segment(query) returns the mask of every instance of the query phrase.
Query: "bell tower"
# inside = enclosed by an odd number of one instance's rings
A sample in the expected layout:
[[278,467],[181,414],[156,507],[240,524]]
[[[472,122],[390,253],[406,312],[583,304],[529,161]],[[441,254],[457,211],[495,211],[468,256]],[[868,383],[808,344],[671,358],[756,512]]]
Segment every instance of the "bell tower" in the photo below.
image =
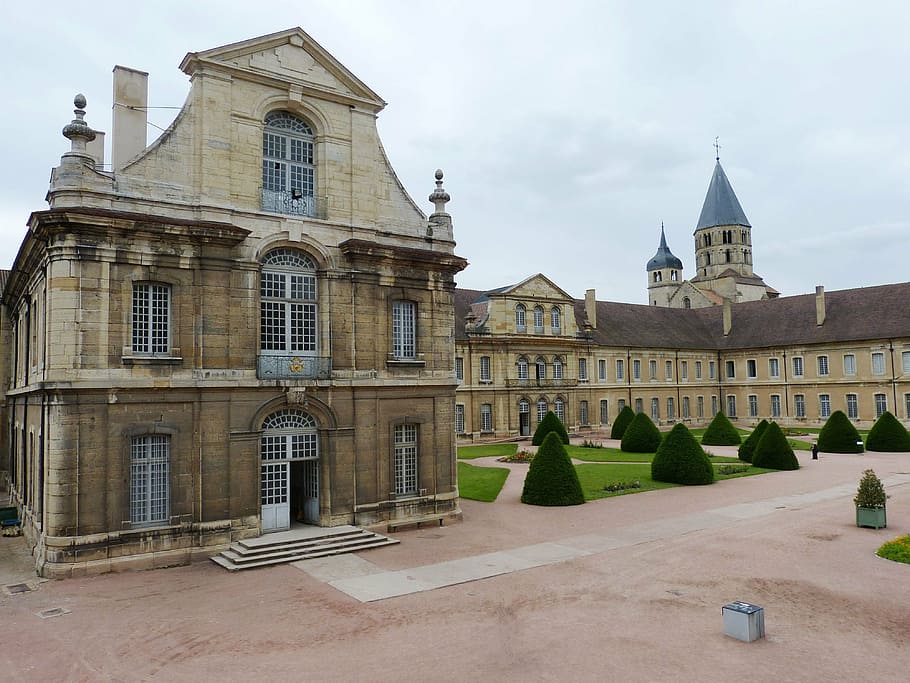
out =
[[682,280],[683,265],[681,260],[672,254],[666,242],[664,227],[662,222],[660,242],[657,252],[653,258],[649,260],[646,266],[648,281],[648,305],[668,307],[671,298],[678,288]]

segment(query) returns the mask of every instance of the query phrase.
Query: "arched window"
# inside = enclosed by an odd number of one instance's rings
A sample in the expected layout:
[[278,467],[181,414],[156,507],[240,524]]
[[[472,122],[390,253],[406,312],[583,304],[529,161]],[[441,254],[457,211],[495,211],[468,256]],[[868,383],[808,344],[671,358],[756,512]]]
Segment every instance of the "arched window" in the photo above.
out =
[[653,275],[653,279],[655,283],[661,281],[662,277],[661,273],[659,271],[655,271]]
[[264,121],[262,175],[262,210],[316,217],[315,187],[316,183],[313,127],[301,119],[285,111],[274,111],[267,114]]
[[537,376],[536,378],[538,381],[546,379],[546,360],[541,357],[536,358],[536,370]]
[[[263,531],[272,531],[289,528],[292,511],[291,506],[295,507],[294,513],[300,521],[318,522],[319,474],[318,466],[319,446],[316,421],[310,414],[294,409],[282,409],[264,418],[260,440],[260,480],[262,527]],[[291,461],[306,461],[301,465],[302,487],[299,499],[292,501],[290,466]]]
[[519,357],[517,365],[518,371],[518,380],[528,380],[528,372],[529,370],[528,359],[523,356]]
[[520,303],[515,306],[515,315],[516,331],[521,333],[526,331],[526,307]]
[[554,306],[551,310],[551,328],[553,333],[558,333],[561,329],[561,313],[559,308]]
[[544,312],[542,306],[535,306],[534,311],[534,323],[535,333],[543,333],[543,329],[544,323],[543,324]]
[[561,358],[557,356],[558,357],[554,357],[553,364],[553,377],[558,380],[563,378],[563,363]]
[[689,297],[684,297],[683,300],[683,307],[686,309],[691,309],[691,301]]
[[547,399],[542,397],[538,399],[536,406],[537,406],[537,419],[538,423],[542,421],[546,415],[548,411],[548,404]]
[[317,288],[315,264],[309,256],[295,249],[280,248],[268,252],[263,260],[260,281],[260,350],[263,355],[290,355],[317,356]]
[[678,273],[676,270],[672,270],[671,273],[671,281],[678,281]]
[[554,402],[554,411],[557,417],[561,422],[565,422],[565,406],[564,401],[561,397],[557,397]]

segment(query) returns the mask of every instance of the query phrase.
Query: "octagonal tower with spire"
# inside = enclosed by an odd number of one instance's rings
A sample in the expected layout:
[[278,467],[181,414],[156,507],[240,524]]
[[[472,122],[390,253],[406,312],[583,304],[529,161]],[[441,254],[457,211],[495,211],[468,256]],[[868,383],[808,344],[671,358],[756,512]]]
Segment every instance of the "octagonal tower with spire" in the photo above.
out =
[[667,307],[678,288],[682,279],[683,264],[681,260],[672,254],[667,244],[663,223],[662,222],[659,247],[654,257],[649,260],[646,267],[648,278],[648,296],[650,305]]

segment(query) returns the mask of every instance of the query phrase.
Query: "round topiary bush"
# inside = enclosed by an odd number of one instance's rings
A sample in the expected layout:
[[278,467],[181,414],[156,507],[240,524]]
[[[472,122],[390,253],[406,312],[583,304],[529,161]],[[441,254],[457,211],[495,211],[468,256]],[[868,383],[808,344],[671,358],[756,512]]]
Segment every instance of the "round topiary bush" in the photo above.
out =
[[868,434],[866,441],[866,450],[882,452],[910,452],[910,434],[890,412],[885,411],[876,421]]
[[683,423],[679,423],[664,437],[651,463],[651,475],[653,480],[688,485],[700,485],[713,483],[715,476],[713,465],[703,449]]
[[628,452],[641,453],[654,453],[660,445],[662,436],[658,428],[645,413],[637,413],[624,432],[621,442],[621,450]]
[[700,442],[705,445],[739,445],[742,437],[723,412],[718,412],[712,421],[709,425]]
[[553,432],[547,434],[530,464],[524,483],[521,502],[527,504],[545,506],[558,506],[577,505],[585,502],[583,492],[576,471],[558,434]]
[[757,467],[780,470],[794,470],[799,469],[800,465],[784,434],[776,422],[770,422],[756,445],[753,453],[752,464]]
[[569,444],[569,439],[568,434],[564,426],[557,416],[552,411],[548,411],[544,418],[538,425],[532,438],[532,445],[538,446],[542,444],[546,436],[551,432],[556,432],[559,436],[563,444]]
[[842,411],[838,410],[830,416],[820,431],[817,443],[819,451],[831,453],[860,453],[864,451],[862,441],[856,429],[849,419]]
[[628,426],[634,418],[635,414],[631,408],[627,405],[625,405],[618,415],[612,426],[610,438],[619,440],[623,438],[624,433]]
[[746,439],[743,441],[738,450],[738,455],[739,459],[748,462],[752,462],[752,458],[755,447],[769,424],[767,420],[762,419],[756,426]]

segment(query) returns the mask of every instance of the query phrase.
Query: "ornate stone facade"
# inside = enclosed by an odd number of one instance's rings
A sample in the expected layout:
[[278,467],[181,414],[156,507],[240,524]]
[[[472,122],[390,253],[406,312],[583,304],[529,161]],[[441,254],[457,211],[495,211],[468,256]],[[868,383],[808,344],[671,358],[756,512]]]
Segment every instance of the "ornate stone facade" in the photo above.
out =
[[453,404],[455,387],[452,346],[454,277],[467,263],[456,255],[441,171],[431,198],[436,210],[428,219],[398,182],[379,141],[375,119],[386,103],[301,30],[294,29],[186,56],[181,65],[192,82],[187,102],[171,126],[147,149],[144,138],[145,73],[116,68],[113,171],[103,170],[95,134],[85,121],[85,98],[76,98],[76,118],[64,131],[73,146],[52,174],[47,210],[32,213],[27,234],[3,289],[1,334],[6,349],[0,371],[6,392],[2,419],[11,486],[42,576],[54,576],[183,563],[237,540],[296,523],[380,525],[420,517],[458,515]]

